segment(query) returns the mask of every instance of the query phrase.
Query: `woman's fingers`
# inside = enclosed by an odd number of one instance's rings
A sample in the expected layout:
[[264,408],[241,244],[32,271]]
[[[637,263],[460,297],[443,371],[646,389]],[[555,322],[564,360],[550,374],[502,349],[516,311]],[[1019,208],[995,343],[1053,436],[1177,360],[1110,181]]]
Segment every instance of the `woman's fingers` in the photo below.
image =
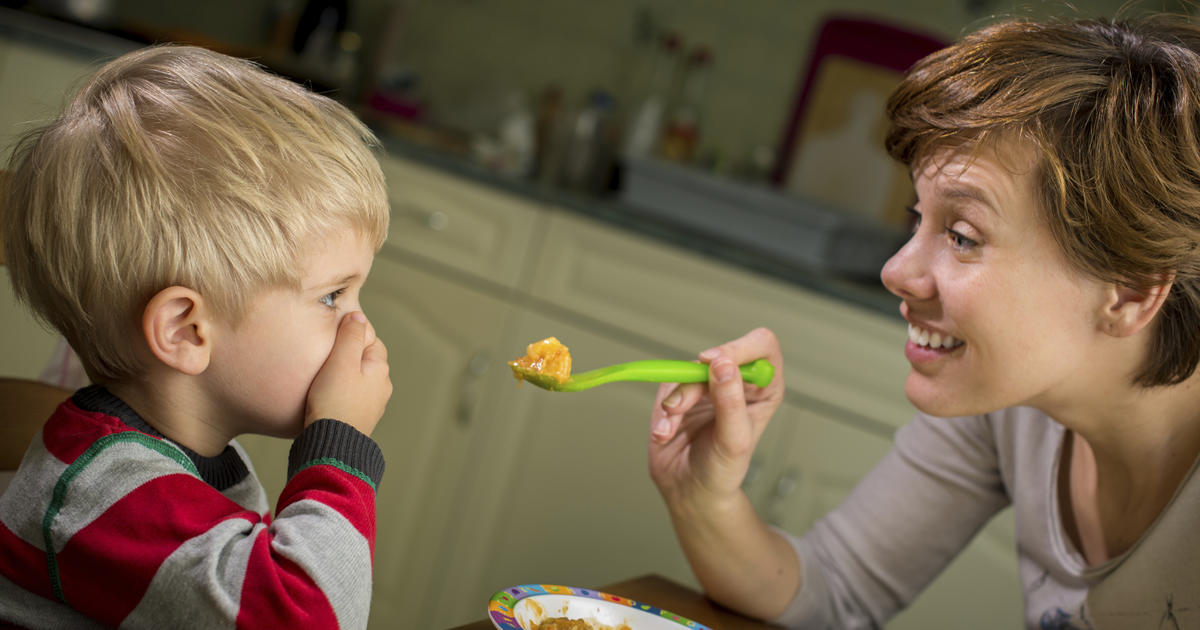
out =
[[745,391],[738,370],[738,364],[732,359],[719,354],[710,365],[710,377],[708,391],[714,410],[714,445],[716,452],[726,457],[732,462],[738,461],[754,448],[754,434],[746,405]]
[[706,387],[702,384],[662,384],[659,389],[651,420],[651,435],[654,442],[664,443],[671,440],[677,432],[683,417],[703,399]]
[[699,354],[700,362],[709,363],[718,356],[724,356],[729,358],[739,365],[761,358],[767,358],[777,369],[782,365],[779,343],[773,332],[766,328],[762,327],[752,330],[743,336],[716,347],[704,351]]

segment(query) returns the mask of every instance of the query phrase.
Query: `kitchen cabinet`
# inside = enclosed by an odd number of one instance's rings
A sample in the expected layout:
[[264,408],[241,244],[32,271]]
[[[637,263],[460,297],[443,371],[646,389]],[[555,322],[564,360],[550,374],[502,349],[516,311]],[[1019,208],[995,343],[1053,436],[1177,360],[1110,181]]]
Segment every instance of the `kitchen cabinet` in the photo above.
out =
[[0,354],[0,376],[36,379],[51,357],[58,337],[52,330],[38,322],[25,304],[18,301],[14,293],[10,277],[6,269],[0,266],[0,322],[3,326],[4,350]]
[[45,123],[58,114],[73,91],[94,66],[91,60],[81,55],[35,45],[19,40],[0,38],[0,112],[0,141],[3,145],[3,157],[6,162],[17,136],[33,127]]
[[[772,422],[776,429],[774,450],[756,479],[760,492],[751,496],[765,521],[790,532],[804,532],[848,495],[860,477],[880,460],[890,447],[890,441],[829,416],[792,403],[785,403]],[[1010,514],[1007,510],[994,519],[917,599],[887,625],[892,630],[923,630],[935,627],[949,627],[964,619],[971,619],[971,627],[1006,628],[1020,627],[1022,623],[1021,588],[1016,569],[1015,548]]]
[[[83,58],[0,37],[0,151],[0,157],[6,163],[13,144],[21,133],[57,114],[63,103],[67,89],[88,71],[88,62]],[[39,323],[25,305],[17,302],[7,270],[0,270],[0,317],[4,330],[4,352],[0,352],[0,375],[35,379],[52,355],[58,335]]]

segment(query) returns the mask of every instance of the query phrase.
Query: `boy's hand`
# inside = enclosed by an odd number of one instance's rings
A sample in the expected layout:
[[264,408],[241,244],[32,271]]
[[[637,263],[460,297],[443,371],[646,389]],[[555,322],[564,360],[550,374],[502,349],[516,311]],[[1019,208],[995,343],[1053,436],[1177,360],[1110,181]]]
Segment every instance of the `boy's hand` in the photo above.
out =
[[334,345],[329,356],[315,377],[308,393],[304,426],[323,418],[332,418],[349,424],[365,435],[370,435],[381,417],[392,392],[386,347],[375,335],[363,312],[354,312],[345,316],[341,322]]

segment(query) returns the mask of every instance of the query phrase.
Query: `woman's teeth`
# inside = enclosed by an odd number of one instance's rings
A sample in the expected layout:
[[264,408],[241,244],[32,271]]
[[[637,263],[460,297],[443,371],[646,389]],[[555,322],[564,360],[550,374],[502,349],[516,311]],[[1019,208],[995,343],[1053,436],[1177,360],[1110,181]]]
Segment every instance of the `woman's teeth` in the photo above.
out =
[[949,335],[942,335],[941,333],[928,331],[916,326],[909,324],[908,329],[909,340],[917,345],[934,349],[943,348],[950,349],[955,348],[965,343]]

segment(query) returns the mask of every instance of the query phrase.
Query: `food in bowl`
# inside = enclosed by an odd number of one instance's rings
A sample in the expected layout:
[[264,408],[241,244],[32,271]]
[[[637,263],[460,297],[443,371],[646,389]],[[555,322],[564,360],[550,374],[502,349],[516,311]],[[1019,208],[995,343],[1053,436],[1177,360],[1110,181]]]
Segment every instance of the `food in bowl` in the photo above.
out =
[[564,617],[556,617],[542,620],[533,630],[630,630],[629,625],[623,624],[616,628],[606,625],[596,625],[581,619],[572,619]]

